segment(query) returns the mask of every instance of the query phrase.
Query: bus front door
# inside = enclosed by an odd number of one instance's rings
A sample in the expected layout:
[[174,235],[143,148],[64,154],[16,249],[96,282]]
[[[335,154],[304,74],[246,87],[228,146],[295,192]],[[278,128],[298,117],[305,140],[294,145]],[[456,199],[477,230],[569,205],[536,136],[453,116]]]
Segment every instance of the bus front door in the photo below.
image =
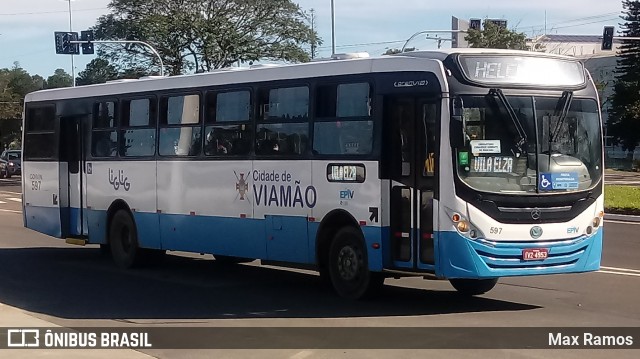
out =
[[86,207],[86,190],[85,186],[86,180],[84,168],[86,160],[84,134],[86,116],[68,116],[60,118],[60,205],[62,229],[62,238],[70,237],[73,238],[83,237],[88,234],[87,230],[86,215],[85,211]]
[[391,147],[391,156],[388,160],[391,178],[390,209],[391,260],[394,267],[405,270],[435,270],[435,250],[434,235],[435,207],[437,171],[436,160],[439,106],[440,100],[435,98],[403,97],[390,97],[385,100],[385,122],[389,124],[386,143]]

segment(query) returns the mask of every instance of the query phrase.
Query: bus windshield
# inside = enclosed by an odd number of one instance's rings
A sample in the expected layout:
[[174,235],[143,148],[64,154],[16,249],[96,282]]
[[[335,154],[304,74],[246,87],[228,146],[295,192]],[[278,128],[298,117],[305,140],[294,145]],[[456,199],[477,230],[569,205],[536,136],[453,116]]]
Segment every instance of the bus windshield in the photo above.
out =
[[[456,158],[459,178],[470,187],[478,191],[496,193],[517,193],[524,194],[557,193],[589,189],[599,181],[602,175],[602,152],[600,120],[596,101],[592,99],[574,99],[566,93],[561,97],[504,96],[501,92],[492,90],[485,96],[459,96],[463,107],[463,134],[452,133],[451,136],[463,136],[465,140],[463,148],[458,148]],[[562,112],[557,109],[564,106]]]

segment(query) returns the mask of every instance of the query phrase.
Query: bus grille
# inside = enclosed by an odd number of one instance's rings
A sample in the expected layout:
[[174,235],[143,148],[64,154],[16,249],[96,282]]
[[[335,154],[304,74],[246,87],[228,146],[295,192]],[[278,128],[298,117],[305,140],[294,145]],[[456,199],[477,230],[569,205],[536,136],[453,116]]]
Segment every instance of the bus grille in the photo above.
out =
[[[483,241],[483,240],[471,242],[474,249],[479,256],[489,268],[494,269],[508,270],[511,269],[515,270],[527,268],[541,268],[539,269],[565,267],[570,266],[578,262],[587,251],[589,245],[587,237],[583,236],[575,239],[557,241],[537,242],[501,242]],[[532,261],[526,261],[522,259],[522,250],[530,248],[547,248],[549,251],[548,257],[544,260]]]

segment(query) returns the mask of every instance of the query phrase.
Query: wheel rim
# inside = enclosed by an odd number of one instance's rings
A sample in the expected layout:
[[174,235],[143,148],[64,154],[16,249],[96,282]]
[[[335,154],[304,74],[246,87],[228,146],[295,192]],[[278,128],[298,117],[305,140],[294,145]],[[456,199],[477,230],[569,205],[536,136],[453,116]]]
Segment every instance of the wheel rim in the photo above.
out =
[[341,278],[346,281],[352,281],[357,280],[360,273],[360,257],[355,249],[349,246],[346,246],[341,249],[338,255],[337,262],[338,272]]

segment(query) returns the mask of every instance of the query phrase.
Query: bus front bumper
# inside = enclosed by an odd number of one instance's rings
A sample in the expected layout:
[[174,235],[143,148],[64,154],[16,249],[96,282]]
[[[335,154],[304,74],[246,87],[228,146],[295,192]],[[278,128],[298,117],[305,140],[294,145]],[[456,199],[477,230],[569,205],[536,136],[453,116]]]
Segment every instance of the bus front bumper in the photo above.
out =
[[[462,236],[456,232],[439,232],[439,259],[436,269],[436,276],[447,278],[487,278],[584,272],[598,270],[600,265],[603,235],[603,228],[599,227],[592,235],[563,240],[540,242],[531,241],[527,242],[498,242],[479,239],[471,240]],[[541,260],[523,260],[523,249],[548,248],[548,258]]]

